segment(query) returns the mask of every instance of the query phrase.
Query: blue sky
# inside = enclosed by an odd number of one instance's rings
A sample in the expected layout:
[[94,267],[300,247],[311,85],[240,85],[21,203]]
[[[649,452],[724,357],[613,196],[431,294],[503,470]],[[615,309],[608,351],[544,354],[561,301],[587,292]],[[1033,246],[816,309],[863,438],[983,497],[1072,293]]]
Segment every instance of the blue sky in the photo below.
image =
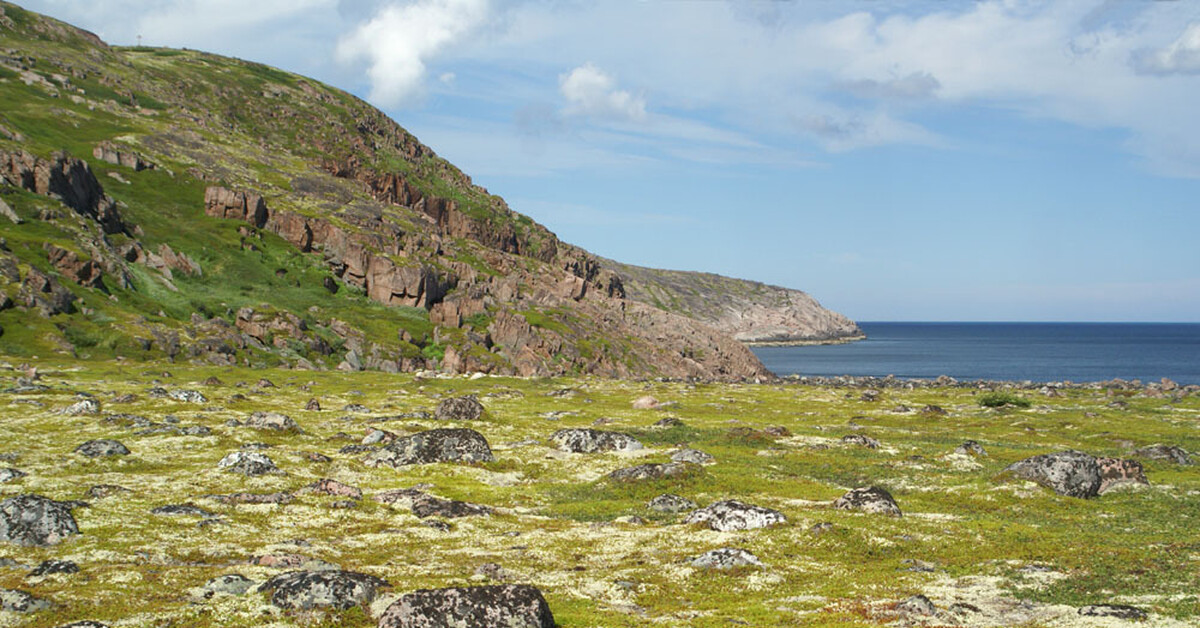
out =
[[1200,321],[1200,3],[1103,1],[904,2],[884,0],[831,2],[386,0],[32,0],[22,4],[92,30],[112,43],[190,47],[263,62],[324,80],[370,100],[485,187],[571,242],[607,257],[647,266],[715,272],[806,290],[828,306],[858,320],[987,320]]

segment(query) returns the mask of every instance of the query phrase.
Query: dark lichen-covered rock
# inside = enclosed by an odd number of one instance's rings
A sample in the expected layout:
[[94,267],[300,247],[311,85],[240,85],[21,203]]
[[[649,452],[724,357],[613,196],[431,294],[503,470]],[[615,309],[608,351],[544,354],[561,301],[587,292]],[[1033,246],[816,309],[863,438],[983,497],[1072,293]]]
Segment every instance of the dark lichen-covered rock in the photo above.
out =
[[1147,613],[1143,610],[1132,606],[1117,604],[1102,604],[1085,606],[1078,609],[1079,616],[1098,617],[1107,617],[1126,620],[1143,620],[1147,618]]
[[1103,494],[1118,486],[1143,485],[1149,484],[1144,472],[1143,466],[1137,461],[1126,459],[1099,457],[1096,462],[1100,470],[1101,482],[1098,492]]
[[643,445],[633,437],[623,433],[603,431],[587,428],[567,428],[555,432],[550,438],[560,451],[575,453],[591,453],[607,451],[631,451],[641,449]]
[[689,524],[701,523],[713,530],[724,532],[729,531],[755,529],[786,523],[786,517],[778,511],[733,500],[724,500],[692,512],[684,521]]
[[57,544],[67,537],[79,533],[78,527],[71,513],[72,504],[55,501],[39,495],[27,494],[3,500],[0,504],[0,541],[6,541],[24,546],[43,546]]
[[1132,455],[1154,460],[1164,460],[1176,463],[1182,465],[1191,465],[1192,461],[1188,452],[1180,447],[1171,445],[1156,444],[1132,451]]
[[1006,468],[1005,472],[1020,479],[1032,481],[1061,495],[1080,498],[1089,498],[1097,496],[1102,482],[1100,468],[1093,456],[1077,451],[1065,451],[1035,456],[1015,463]]
[[493,511],[491,507],[454,500],[447,500],[424,494],[420,494],[412,497],[412,512],[420,518],[426,518],[432,516],[438,516],[446,518],[456,518],[470,516],[489,516]]
[[871,449],[878,449],[880,446],[880,442],[874,438],[859,434],[850,434],[845,436],[841,439],[843,443],[859,446]]
[[207,518],[215,516],[214,514],[200,507],[190,504],[173,504],[157,507],[151,510],[152,514],[168,516],[197,516]]
[[728,570],[743,567],[762,566],[761,561],[751,553],[745,550],[737,548],[721,548],[706,552],[687,561],[691,566],[704,569]]
[[368,464],[397,466],[443,462],[494,462],[494,456],[485,438],[479,432],[464,428],[441,428],[422,432],[397,439],[368,458]]
[[651,480],[683,476],[696,467],[687,463],[650,463],[619,469],[610,473],[607,477],[613,480],[623,482],[629,482]]
[[99,457],[122,455],[129,455],[131,452],[125,445],[118,441],[110,439],[98,439],[88,441],[76,447],[74,451],[85,456],[94,458]]
[[460,627],[555,628],[555,622],[552,613],[542,594],[537,588],[527,585],[510,585],[509,584],[418,591],[405,595],[389,607],[380,618],[378,628],[441,628]]
[[467,420],[478,420],[486,417],[486,411],[484,407],[474,395],[450,398],[440,401],[435,410],[434,417],[439,420],[452,420],[456,421]]
[[848,492],[833,502],[834,508],[848,510],[857,510],[870,513],[877,513],[892,516],[902,516],[901,510],[889,492],[882,488],[873,486],[871,487],[857,488]]
[[53,605],[50,602],[36,597],[29,593],[24,591],[0,588],[0,610],[22,613],[29,613],[47,610]]
[[986,450],[977,441],[971,440],[966,440],[954,450],[954,453],[958,454],[974,456],[987,456]]
[[29,573],[29,577],[38,577],[55,574],[72,574],[80,571],[76,563],[68,560],[46,560],[41,563]]
[[293,571],[273,577],[261,585],[260,590],[271,591],[271,603],[280,608],[292,610],[309,610],[317,608],[331,608],[343,610],[360,605],[369,605],[374,599],[379,589],[390,586],[384,579],[365,574],[338,570],[324,571]]
[[652,499],[646,506],[651,510],[663,513],[678,513],[692,510],[696,508],[697,504],[693,501],[677,495],[671,494],[662,494]]
[[227,455],[218,462],[217,468],[230,472],[238,473],[248,476],[256,476],[281,472],[270,458],[264,454],[256,452],[238,451]]

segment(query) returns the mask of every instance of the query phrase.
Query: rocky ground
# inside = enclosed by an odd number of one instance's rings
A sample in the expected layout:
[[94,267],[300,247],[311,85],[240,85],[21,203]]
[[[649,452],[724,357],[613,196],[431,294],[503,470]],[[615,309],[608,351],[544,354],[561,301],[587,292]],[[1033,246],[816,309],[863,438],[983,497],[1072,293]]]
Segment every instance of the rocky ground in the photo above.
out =
[[1188,390],[1123,386],[999,390],[1029,404],[983,408],[981,390],[960,385],[732,384],[329,373],[96,363],[79,366],[31,362],[0,369],[0,622],[4,626],[435,626],[452,616],[470,625],[570,626],[895,625],[1195,625],[1200,621],[1200,477],[1192,452],[1200,451],[1200,398]]

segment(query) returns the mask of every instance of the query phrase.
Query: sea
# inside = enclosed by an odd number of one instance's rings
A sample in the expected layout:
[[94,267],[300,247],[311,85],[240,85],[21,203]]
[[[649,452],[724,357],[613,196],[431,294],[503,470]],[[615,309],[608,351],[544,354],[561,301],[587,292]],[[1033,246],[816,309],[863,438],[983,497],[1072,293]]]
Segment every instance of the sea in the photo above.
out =
[[1153,382],[1166,378],[1183,385],[1200,384],[1200,323],[1039,323],[859,322],[867,339],[839,345],[756,347],[752,349],[768,369],[778,375],[827,376],[868,376],[931,379],[946,375],[962,381],[980,380],[1084,383],[1117,379]]

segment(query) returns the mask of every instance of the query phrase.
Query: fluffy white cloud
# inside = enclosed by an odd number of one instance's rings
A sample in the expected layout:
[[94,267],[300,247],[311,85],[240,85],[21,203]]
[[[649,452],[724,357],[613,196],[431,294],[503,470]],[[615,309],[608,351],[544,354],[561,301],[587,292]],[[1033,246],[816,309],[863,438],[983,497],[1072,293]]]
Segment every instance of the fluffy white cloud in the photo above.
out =
[[421,92],[430,60],[477,29],[488,18],[488,0],[419,0],[411,3],[388,5],[339,42],[337,52],[339,59],[348,63],[366,58],[369,67],[367,72],[371,82],[371,99],[382,106],[397,105],[409,100]]
[[1135,69],[1141,73],[1161,75],[1176,74],[1200,74],[1200,21],[1189,25],[1180,37],[1168,47],[1158,50],[1140,50],[1134,53],[1132,60]]
[[635,120],[643,120],[646,116],[646,104],[644,98],[632,95],[629,91],[617,89],[616,79],[590,63],[586,63],[559,77],[560,92],[568,103],[566,114]]

